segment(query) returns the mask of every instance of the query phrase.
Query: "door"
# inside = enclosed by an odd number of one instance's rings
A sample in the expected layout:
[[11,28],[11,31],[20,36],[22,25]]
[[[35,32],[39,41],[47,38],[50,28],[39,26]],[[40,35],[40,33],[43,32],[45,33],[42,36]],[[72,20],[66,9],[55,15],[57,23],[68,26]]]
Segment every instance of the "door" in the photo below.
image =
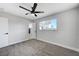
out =
[[28,27],[28,36],[29,38],[27,39],[36,39],[36,23],[30,23]]
[[0,17],[0,48],[4,47],[8,45],[8,19],[3,17]]

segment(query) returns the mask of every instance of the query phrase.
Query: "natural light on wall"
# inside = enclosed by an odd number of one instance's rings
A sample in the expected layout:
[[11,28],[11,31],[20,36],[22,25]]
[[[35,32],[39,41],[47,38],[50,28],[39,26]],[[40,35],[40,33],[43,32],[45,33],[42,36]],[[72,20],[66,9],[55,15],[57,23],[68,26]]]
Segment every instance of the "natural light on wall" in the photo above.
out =
[[57,19],[55,18],[51,19],[53,20],[48,20],[40,22],[39,25],[39,29],[42,30],[57,30]]

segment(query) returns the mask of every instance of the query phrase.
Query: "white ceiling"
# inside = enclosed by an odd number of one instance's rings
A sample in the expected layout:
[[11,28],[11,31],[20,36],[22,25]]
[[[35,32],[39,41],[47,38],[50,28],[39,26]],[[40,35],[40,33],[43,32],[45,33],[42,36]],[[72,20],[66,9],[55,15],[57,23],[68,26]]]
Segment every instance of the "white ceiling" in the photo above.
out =
[[22,6],[26,8],[31,10],[31,8],[33,5],[33,3],[0,3],[0,8],[3,8],[5,12],[6,12],[16,15],[27,18],[31,20],[41,18],[55,13],[64,11],[75,7],[79,4],[75,3],[38,3],[38,5],[36,9],[36,10],[40,11],[44,11],[45,13],[38,14],[37,13],[38,17],[36,17],[30,14],[29,15],[25,15],[25,13],[29,13],[29,12],[18,7],[21,6]]

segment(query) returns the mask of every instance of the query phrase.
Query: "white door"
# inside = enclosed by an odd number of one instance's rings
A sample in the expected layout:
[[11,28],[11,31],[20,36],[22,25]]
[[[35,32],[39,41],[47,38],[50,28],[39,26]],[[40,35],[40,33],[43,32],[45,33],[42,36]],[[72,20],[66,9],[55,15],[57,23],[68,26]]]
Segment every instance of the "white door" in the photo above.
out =
[[[36,23],[30,23],[28,27],[28,36],[29,38],[27,39],[36,39]],[[30,35],[29,32],[29,27],[30,29]]]
[[4,18],[5,17],[0,17],[0,48],[4,47],[8,45],[8,19]]

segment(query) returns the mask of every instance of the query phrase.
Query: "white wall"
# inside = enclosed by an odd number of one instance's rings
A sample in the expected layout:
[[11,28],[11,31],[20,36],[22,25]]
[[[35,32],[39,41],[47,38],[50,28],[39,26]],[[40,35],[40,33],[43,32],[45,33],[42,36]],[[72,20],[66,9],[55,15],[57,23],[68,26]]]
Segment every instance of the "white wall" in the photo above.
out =
[[28,29],[28,24],[31,23],[31,22],[24,18],[17,16],[12,15],[8,13],[0,13],[0,17],[1,16],[8,18],[8,23],[9,27],[8,25],[9,29],[9,37],[8,41],[9,45],[11,44],[18,43],[23,41],[28,40],[28,33],[27,35],[28,31],[27,33]]
[[[77,37],[77,33],[78,31],[79,33],[79,29],[77,32],[77,21],[78,19],[79,21],[78,17],[79,13],[77,12],[79,12],[78,8],[73,8],[75,9],[70,9],[72,10],[65,11],[61,13],[56,14],[43,18],[37,20],[37,24],[38,24],[38,22],[45,20],[50,20],[54,17],[57,17],[58,21],[58,27],[57,31],[43,31],[39,30],[38,26],[39,28],[39,25],[37,25],[37,35],[37,39],[45,41],[50,42],[53,44],[54,43],[59,45],[64,46],[68,48],[75,49],[73,50],[78,50],[79,52],[79,39]],[[78,26],[79,28],[79,25]]]
[[76,23],[77,28],[76,33],[77,31],[77,39],[76,44],[79,45],[79,7],[78,9],[78,13],[77,17],[78,15],[77,21],[77,25]]

